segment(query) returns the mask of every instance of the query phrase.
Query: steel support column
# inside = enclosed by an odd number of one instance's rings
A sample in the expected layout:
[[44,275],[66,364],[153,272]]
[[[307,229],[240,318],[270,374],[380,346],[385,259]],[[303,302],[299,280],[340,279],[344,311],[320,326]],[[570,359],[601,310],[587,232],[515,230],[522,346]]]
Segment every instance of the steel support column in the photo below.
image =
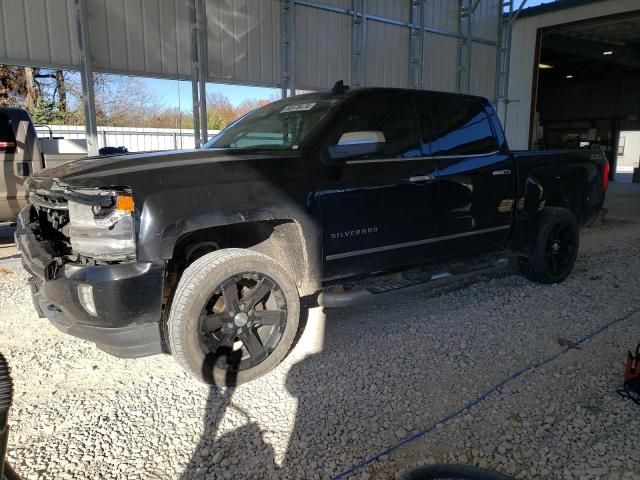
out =
[[459,93],[469,93],[470,89],[470,83],[472,59],[473,33],[472,34],[473,20],[473,16],[481,0],[459,0],[459,26],[458,55],[457,82],[456,86]]
[[351,77],[350,82],[353,87],[361,87],[366,85],[366,27],[367,21],[366,4],[367,0],[352,0],[352,34]]
[[206,7],[205,0],[196,0],[196,19],[198,27],[198,41],[197,45],[198,61],[199,88],[200,112],[201,143],[204,144],[208,142],[208,122],[206,101],[206,81],[208,74],[207,33]]
[[281,4],[281,18],[280,22],[281,44],[281,97],[285,98],[290,95],[295,95],[294,75],[295,63],[294,64],[295,54],[294,40],[295,34],[295,26],[294,22],[295,16],[295,1],[289,0],[280,0]]
[[507,0],[499,5],[498,45],[496,63],[496,73],[494,99],[494,105],[497,110],[502,122],[504,128],[507,128],[508,110],[508,105],[513,101],[518,101],[509,99],[508,93],[511,49],[513,25],[528,0],[521,0],[517,8],[514,8],[514,0]]
[[206,47],[206,13],[204,0],[188,0],[190,24],[191,22],[191,65],[194,131],[194,139],[196,148],[198,148],[208,140],[208,127],[207,122],[206,99],[207,60]]
[[409,64],[409,73],[408,77],[409,83],[409,87],[415,89],[424,89],[424,54],[425,32],[426,4],[426,0],[410,0],[411,4],[410,11],[410,25]]
[[85,121],[85,127],[87,143],[87,151],[89,156],[94,156],[98,155],[98,140],[94,88],[94,84],[91,55],[90,38],[87,25],[87,13],[86,0],[75,0],[75,11],[80,62],[81,67],[80,71],[82,87],[82,101],[84,109]]

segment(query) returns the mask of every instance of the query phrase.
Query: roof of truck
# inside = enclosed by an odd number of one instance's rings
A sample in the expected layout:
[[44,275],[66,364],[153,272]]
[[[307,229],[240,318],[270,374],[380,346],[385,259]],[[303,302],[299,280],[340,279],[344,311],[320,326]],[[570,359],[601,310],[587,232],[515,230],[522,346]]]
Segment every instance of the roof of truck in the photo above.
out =
[[464,98],[477,101],[488,102],[488,101],[485,97],[467,94],[430,90],[413,89],[386,87],[361,87],[357,88],[350,88],[343,92],[335,92],[330,90],[326,91],[312,92],[299,95],[290,98],[301,98],[317,96],[335,97],[339,97],[343,96],[348,97],[356,95],[379,92],[398,93],[410,93],[421,92],[446,96]]

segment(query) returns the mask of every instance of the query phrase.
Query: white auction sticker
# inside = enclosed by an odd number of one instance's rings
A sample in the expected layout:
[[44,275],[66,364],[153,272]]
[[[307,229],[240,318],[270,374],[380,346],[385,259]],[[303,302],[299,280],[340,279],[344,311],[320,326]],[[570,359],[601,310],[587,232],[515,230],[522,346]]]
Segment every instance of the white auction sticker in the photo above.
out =
[[307,111],[312,109],[316,104],[317,103],[301,103],[299,104],[295,104],[289,105],[282,109],[280,113],[284,113],[302,111]]

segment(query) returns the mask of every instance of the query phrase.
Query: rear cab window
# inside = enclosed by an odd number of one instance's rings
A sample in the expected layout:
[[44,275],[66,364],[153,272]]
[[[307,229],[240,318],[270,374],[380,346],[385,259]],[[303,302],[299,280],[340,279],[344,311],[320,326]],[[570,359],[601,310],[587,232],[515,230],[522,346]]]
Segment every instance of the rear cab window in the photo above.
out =
[[458,98],[433,94],[419,95],[416,101],[416,108],[420,125],[422,141],[422,149],[425,155],[444,156],[489,154],[498,150],[496,139],[488,116],[481,102],[463,97]]

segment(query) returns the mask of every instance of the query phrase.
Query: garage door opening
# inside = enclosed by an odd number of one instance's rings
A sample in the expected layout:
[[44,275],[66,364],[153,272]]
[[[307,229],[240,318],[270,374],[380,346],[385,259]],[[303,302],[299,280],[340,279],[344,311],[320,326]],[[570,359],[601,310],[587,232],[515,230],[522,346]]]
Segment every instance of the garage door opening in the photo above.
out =
[[[633,12],[548,27],[538,31],[538,44],[533,87],[530,144],[531,148],[596,149],[604,151],[612,166],[612,178],[619,180],[629,178],[639,159],[633,158],[636,133],[640,133],[640,27],[640,10]],[[620,140],[623,144],[622,150],[629,153],[620,156]]]
[[618,179],[630,180],[635,172],[639,172],[635,175],[640,175],[640,130],[629,131],[629,130],[620,131],[617,143],[617,173]]

